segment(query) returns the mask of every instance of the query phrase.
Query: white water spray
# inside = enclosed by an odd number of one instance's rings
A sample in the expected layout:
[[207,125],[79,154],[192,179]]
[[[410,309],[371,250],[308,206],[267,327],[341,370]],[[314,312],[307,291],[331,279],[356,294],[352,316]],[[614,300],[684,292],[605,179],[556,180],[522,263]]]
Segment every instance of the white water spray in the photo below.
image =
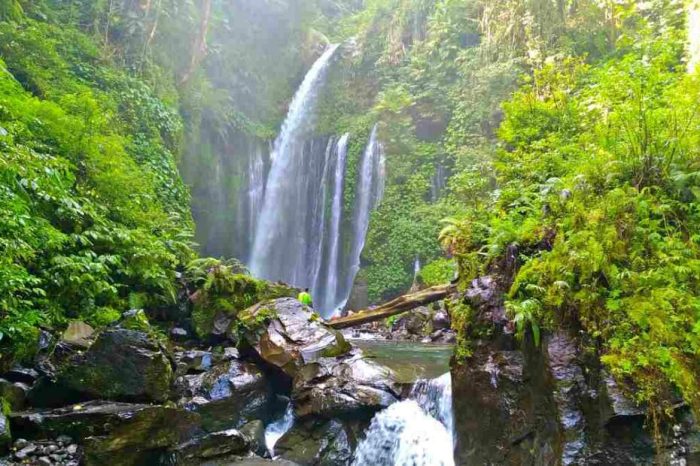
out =
[[309,256],[314,247],[311,243],[313,236],[308,230],[309,207],[312,202],[320,174],[315,177],[308,175],[317,162],[309,154],[313,155],[313,140],[310,148],[307,140],[315,124],[315,109],[328,67],[339,45],[331,45],[313,65],[294,97],[280,134],[275,142],[271,157],[272,164],[267,182],[265,199],[257,225],[250,268],[254,274],[262,278],[285,281],[296,286],[312,287],[314,258]]

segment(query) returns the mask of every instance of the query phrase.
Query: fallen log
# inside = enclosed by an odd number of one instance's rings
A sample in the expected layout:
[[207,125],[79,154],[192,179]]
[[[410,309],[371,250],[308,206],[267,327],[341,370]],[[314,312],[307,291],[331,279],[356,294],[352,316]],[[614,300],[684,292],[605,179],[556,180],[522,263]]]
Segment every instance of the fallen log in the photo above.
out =
[[385,319],[392,316],[397,315],[421,306],[444,299],[457,290],[456,284],[448,284],[433,287],[413,293],[409,293],[401,296],[374,309],[361,311],[349,316],[331,320],[327,322],[327,325],[335,329],[343,329]]

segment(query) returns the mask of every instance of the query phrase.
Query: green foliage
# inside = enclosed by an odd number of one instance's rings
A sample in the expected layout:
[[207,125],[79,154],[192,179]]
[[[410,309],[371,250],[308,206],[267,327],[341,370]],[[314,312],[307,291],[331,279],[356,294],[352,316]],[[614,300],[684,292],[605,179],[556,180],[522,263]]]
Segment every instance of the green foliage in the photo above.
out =
[[442,258],[440,258],[424,266],[420,271],[419,277],[425,285],[429,287],[439,285],[443,285],[449,282],[454,278],[456,265],[453,260]]
[[494,162],[499,189],[498,196],[490,205],[475,208],[462,220],[454,221],[443,237],[455,251],[463,274],[472,274],[470,262],[459,259],[481,252],[491,262],[500,261],[509,245],[517,246],[519,266],[506,304],[521,336],[529,329],[537,341],[541,329],[575,326],[586,332],[608,369],[620,380],[632,382],[637,400],[648,404],[656,416],[669,406],[676,391],[699,413],[700,409],[700,326],[699,277],[700,250],[696,233],[700,227],[698,188],[700,77],[686,74],[682,58],[684,38],[677,27],[658,27],[657,18],[671,12],[657,5],[653,14],[624,31],[629,36],[609,58],[587,65],[576,57],[545,65],[504,105],[505,117],[500,133],[504,145]]
[[[213,259],[198,259],[190,263],[187,268],[187,274],[188,280],[197,290],[191,298],[194,304],[192,319],[196,333],[202,338],[208,338],[214,328],[214,323],[217,316],[225,316],[235,321],[240,312],[264,300],[285,297],[293,297],[295,290],[279,284],[274,284],[252,278],[248,275],[240,273],[240,264],[235,261],[221,261]],[[247,325],[244,318],[241,325]]]
[[129,296],[140,295],[142,306],[153,311],[176,304],[176,269],[192,257],[188,194],[174,166],[173,150],[178,150],[181,123],[176,112],[158,100],[142,83],[103,61],[91,39],[68,25],[59,27],[26,18],[20,23],[0,23],[0,145],[2,156],[0,163],[0,215],[4,219],[0,228],[0,328],[3,363],[30,357],[35,350],[39,326],[61,326],[69,319],[77,318],[98,326],[115,321],[129,305]]

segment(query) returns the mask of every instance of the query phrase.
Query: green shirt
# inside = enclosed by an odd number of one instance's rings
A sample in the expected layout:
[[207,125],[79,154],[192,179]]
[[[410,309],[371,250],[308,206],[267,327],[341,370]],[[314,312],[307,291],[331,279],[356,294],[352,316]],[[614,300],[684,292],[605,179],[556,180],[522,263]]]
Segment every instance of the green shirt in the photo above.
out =
[[303,304],[307,306],[312,306],[312,298],[310,294],[306,292],[301,292],[298,296],[298,300]]

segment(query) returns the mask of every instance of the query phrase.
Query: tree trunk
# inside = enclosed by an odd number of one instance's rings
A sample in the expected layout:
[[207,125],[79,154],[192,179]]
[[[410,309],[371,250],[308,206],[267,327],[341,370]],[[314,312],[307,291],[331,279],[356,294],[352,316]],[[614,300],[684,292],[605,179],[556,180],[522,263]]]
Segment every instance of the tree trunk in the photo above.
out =
[[400,314],[418,307],[447,298],[451,294],[458,290],[455,284],[449,284],[434,287],[401,296],[372,310],[361,311],[350,316],[332,320],[326,324],[335,329],[342,329],[377,321],[396,315]]
[[201,59],[206,55],[207,49],[206,39],[209,27],[211,15],[211,0],[202,0],[202,17],[199,34],[195,41],[193,48],[190,64],[188,69],[180,81],[180,85],[187,83],[196,69],[197,66]]

